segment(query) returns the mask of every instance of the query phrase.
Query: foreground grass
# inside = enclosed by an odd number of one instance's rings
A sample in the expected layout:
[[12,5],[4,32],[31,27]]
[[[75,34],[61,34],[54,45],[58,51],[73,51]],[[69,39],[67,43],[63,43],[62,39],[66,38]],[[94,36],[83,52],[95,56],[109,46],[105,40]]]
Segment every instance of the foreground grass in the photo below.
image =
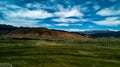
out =
[[87,40],[53,40],[49,39],[39,40],[0,40],[0,63],[9,63],[13,65],[13,67],[120,67],[120,47],[119,49],[120,40],[118,39],[104,39],[106,40],[101,39],[97,38],[99,39]]

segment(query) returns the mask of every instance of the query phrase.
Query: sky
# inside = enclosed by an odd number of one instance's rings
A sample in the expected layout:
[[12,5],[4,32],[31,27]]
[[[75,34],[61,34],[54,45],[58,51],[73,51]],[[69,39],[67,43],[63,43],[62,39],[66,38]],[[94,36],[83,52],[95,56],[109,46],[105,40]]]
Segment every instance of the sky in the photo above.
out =
[[0,0],[0,24],[4,24],[16,26],[21,27],[21,26],[26,27],[45,27],[50,29],[54,29],[70,31],[76,31],[93,30],[120,30],[120,0]]

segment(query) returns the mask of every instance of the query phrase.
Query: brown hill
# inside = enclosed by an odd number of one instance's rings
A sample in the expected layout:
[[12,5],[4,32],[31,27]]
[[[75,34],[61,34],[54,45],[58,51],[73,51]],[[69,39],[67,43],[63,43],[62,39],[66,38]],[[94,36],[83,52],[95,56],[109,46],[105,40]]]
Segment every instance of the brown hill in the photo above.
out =
[[67,31],[53,30],[45,28],[20,28],[18,29],[13,31],[8,34],[8,36],[14,37],[25,38],[51,38],[64,39],[77,39],[86,38],[83,36],[79,35],[75,33],[65,32]]

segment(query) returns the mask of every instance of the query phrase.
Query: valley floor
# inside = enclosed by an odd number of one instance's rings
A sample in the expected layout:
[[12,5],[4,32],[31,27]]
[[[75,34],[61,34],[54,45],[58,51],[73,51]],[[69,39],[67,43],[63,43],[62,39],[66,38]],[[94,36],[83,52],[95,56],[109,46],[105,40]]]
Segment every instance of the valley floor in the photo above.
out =
[[106,40],[101,39],[97,38],[99,39],[87,40],[53,40],[49,39],[39,40],[0,40],[0,64],[3,63],[7,63],[12,64],[13,67],[120,67],[120,40],[118,39],[104,39]]

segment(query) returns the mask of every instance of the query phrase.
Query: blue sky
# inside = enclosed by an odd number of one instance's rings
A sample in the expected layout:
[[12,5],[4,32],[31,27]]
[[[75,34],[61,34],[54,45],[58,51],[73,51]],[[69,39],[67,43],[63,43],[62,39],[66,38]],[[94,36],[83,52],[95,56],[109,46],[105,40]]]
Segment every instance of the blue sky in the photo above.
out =
[[56,29],[70,31],[74,31],[91,30],[120,30],[120,0],[0,0],[0,24],[6,24],[21,27],[19,26],[30,27],[46,27],[52,29]]

